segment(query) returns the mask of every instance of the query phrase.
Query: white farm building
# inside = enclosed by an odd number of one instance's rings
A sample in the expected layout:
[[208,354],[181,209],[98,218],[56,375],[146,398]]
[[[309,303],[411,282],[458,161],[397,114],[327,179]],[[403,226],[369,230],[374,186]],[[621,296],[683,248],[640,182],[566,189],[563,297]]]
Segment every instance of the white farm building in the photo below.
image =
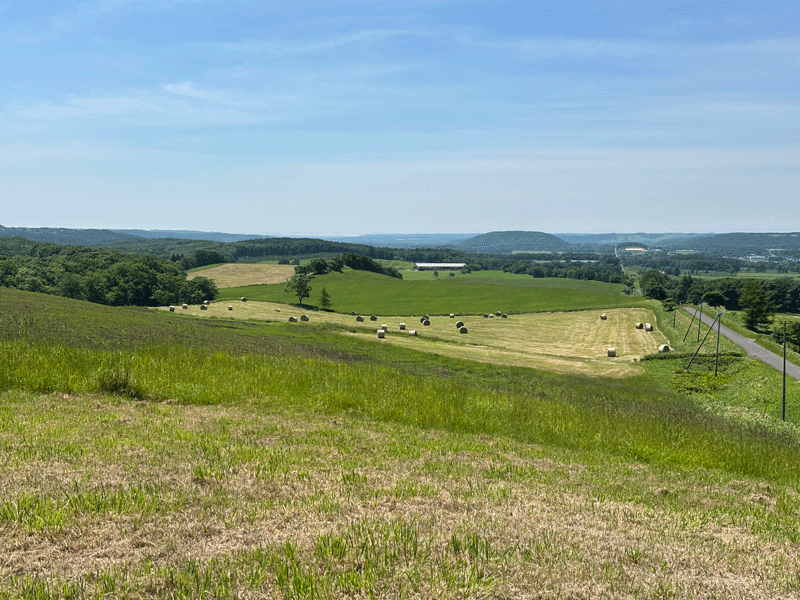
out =
[[415,263],[417,270],[429,270],[431,269],[436,270],[459,269],[466,267],[466,263]]

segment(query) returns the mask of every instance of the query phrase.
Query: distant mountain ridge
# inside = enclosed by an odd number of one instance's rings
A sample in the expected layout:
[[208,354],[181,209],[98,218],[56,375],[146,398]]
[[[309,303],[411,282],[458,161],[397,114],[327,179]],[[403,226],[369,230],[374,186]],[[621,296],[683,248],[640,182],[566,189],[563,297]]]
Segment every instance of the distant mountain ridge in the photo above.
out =
[[437,233],[433,234],[368,234],[356,236],[322,236],[321,239],[338,242],[359,244],[379,247],[402,248],[455,248],[462,242],[478,235],[477,233],[459,234]]
[[651,233],[640,232],[636,233],[618,233],[584,234],[558,233],[554,235],[572,244],[584,244],[611,245],[633,243],[643,244],[649,246],[675,243],[709,237],[716,234],[710,233]]
[[260,235],[256,234],[236,234],[217,232],[205,232],[189,230],[152,230],[125,229],[121,230],[111,230],[146,239],[181,239],[211,241],[227,243],[255,239],[261,239],[268,238],[273,236]]
[[[347,244],[356,244],[365,247],[409,249],[418,248],[452,249],[468,253],[497,254],[524,252],[606,251],[608,245],[640,244],[659,247],[665,250],[683,249],[733,256],[752,254],[768,254],[770,249],[784,249],[795,252],[800,251],[800,233],[756,233],[740,232],[716,234],[710,233],[653,233],[551,234],[533,231],[496,231],[482,234],[372,234],[357,236],[321,236],[309,238]],[[6,227],[0,225],[0,238],[19,237],[39,243],[79,246],[114,247],[123,250],[142,252],[158,248],[161,254],[165,252],[181,253],[199,248],[211,248],[215,245],[262,240],[277,240],[275,236],[182,230],[103,229],[40,228]],[[190,250],[181,249],[193,243]],[[307,238],[288,237],[287,240]]]
[[665,245],[671,247],[679,246],[682,248],[708,252],[735,254],[766,254],[771,249],[779,249],[796,250],[800,249],[800,232],[778,233],[758,233],[736,232],[732,233],[717,234],[699,239]]
[[517,252],[554,252],[567,251],[571,249],[571,244],[551,234],[533,231],[497,231],[476,236],[466,240],[459,244],[456,249],[466,252],[494,254],[501,254]]
[[0,225],[0,238],[19,237],[41,243],[52,243],[62,245],[78,245],[93,246],[134,240],[138,237],[124,232],[104,229],[36,228],[19,228],[15,227],[9,228]]

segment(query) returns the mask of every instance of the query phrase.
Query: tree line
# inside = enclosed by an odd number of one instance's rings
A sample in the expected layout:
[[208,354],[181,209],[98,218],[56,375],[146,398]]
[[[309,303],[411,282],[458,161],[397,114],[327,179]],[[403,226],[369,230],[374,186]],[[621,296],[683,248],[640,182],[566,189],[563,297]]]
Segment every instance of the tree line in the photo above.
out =
[[197,277],[188,281],[186,272],[179,263],[165,258],[125,253],[114,250],[31,242],[21,244],[18,239],[9,244],[4,239],[0,243],[0,286],[60,296],[114,306],[159,306],[183,303],[199,303],[216,298],[218,292],[214,283],[206,277]]
[[[772,329],[774,313],[800,314],[800,281],[785,278],[763,279],[724,278],[714,279],[698,279],[685,274],[679,278],[671,277],[659,271],[645,271],[638,276],[642,294],[646,297],[662,301],[668,307],[685,304],[697,305],[701,303],[720,309],[741,311],[745,326],[754,331],[771,332],[776,341],[783,342],[783,327]],[[800,323],[795,322],[787,325],[787,342],[800,350]]]

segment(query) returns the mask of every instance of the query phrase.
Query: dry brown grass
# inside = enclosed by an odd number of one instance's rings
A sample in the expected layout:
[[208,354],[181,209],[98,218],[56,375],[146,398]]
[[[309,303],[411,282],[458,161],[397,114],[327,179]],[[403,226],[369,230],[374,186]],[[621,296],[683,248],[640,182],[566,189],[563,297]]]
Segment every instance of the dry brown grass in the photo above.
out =
[[[294,306],[262,302],[212,303],[207,311],[201,311],[198,306],[192,306],[186,311],[176,308],[176,314],[185,313],[208,317],[253,319],[282,321],[305,314],[310,316],[310,324],[328,322],[352,327],[350,334],[372,342],[377,327],[384,323],[389,325],[388,335],[381,341],[456,358],[516,366],[529,366],[557,372],[622,377],[638,374],[643,369],[634,362],[645,355],[657,352],[658,345],[671,342],[657,329],[651,332],[635,329],[634,324],[639,321],[657,323],[651,309],[635,308],[511,315],[507,318],[485,318],[481,315],[460,315],[452,320],[447,316],[432,316],[430,326],[421,325],[418,316],[379,316],[378,321],[371,322],[366,314],[364,323],[356,323],[356,316],[302,310]],[[407,329],[417,329],[418,337],[412,337],[399,329],[399,323],[406,323]],[[465,321],[469,334],[460,334],[454,325],[459,320]],[[606,348],[610,346],[616,347],[617,355],[613,359],[606,356]],[[607,314],[607,320],[600,320],[601,313]],[[233,311],[227,309],[232,303]]]
[[261,285],[282,283],[288,280],[294,273],[294,267],[290,265],[266,264],[245,264],[229,263],[191,273],[187,278],[192,279],[198,276],[206,277],[214,281],[218,288],[238,287],[252,285]]
[[[62,413],[66,429],[60,441],[82,446],[81,457],[17,460],[5,449],[0,474],[22,488],[60,497],[74,489],[157,484],[163,489],[162,509],[152,514],[81,514],[58,530],[28,531],[15,523],[6,523],[0,541],[0,593],[12,593],[16,578],[38,576],[51,581],[93,581],[96,573],[125,567],[125,583],[140,591],[131,597],[164,597],[168,569],[181,569],[191,560],[204,567],[258,547],[280,548],[289,541],[308,570],[324,572],[333,560],[314,553],[320,537],[328,533],[344,537],[367,529],[375,534],[394,523],[408,524],[430,548],[425,569],[430,578],[413,581],[412,561],[380,583],[381,597],[522,598],[797,598],[800,554],[790,541],[759,532],[755,521],[775,516],[775,498],[797,497],[791,490],[776,490],[753,480],[728,482],[709,473],[699,485],[679,474],[641,464],[587,463],[569,453],[550,459],[546,448],[507,441],[411,430],[338,417],[265,413],[251,408],[146,405],[95,398],[45,399]],[[454,536],[472,534],[490,550],[485,557],[466,557],[464,567],[479,566],[485,576],[477,586],[454,591],[445,587],[435,574],[456,562],[449,545]],[[271,572],[257,588],[243,586],[238,597],[283,597]],[[28,445],[40,444],[50,425],[24,433]],[[216,474],[199,482],[192,467],[206,461]],[[272,472],[262,470],[272,452],[282,457]],[[19,407],[21,417],[36,421],[34,405]],[[4,501],[13,500],[21,491],[4,485]],[[6,430],[4,440],[12,443],[23,439]],[[343,598],[349,595],[335,589],[328,597]],[[127,446],[135,438],[146,450]]]

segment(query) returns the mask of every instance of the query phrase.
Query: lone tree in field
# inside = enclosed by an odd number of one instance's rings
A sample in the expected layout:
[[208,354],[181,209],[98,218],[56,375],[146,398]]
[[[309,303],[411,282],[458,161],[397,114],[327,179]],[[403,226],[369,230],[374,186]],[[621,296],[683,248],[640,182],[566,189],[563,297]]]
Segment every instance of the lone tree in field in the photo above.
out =
[[329,309],[331,305],[331,300],[330,296],[325,287],[323,287],[320,294],[320,304],[323,309]]
[[312,290],[310,283],[312,277],[306,273],[297,273],[288,280],[285,286],[285,292],[291,292],[297,295],[299,303],[302,305],[304,298],[309,297]]
[[752,330],[767,326],[771,323],[775,310],[760,282],[754,280],[747,283],[743,290],[739,300],[740,304],[745,307],[744,314],[744,323],[746,327]]

